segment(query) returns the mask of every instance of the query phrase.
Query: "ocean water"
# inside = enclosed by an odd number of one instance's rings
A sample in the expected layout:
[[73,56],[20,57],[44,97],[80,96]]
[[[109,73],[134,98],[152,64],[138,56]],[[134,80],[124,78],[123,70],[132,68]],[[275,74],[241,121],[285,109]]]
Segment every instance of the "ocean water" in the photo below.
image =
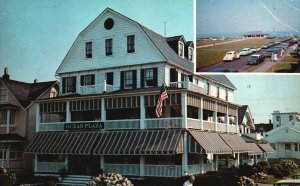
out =
[[[204,34],[200,33],[197,33],[197,39],[206,38],[214,37],[215,38],[223,38],[221,37],[230,38],[238,38],[243,37],[241,36],[247,32],[237,32],[235,33],[208,33]],[[295,32],[283,31],[278,31],[274,33],[275,32],[269,31],[271,32],[263,32],[269,34],[269,36],[275,36],[275,37],[291,35],[296,36],[300,36],[300,33]]]

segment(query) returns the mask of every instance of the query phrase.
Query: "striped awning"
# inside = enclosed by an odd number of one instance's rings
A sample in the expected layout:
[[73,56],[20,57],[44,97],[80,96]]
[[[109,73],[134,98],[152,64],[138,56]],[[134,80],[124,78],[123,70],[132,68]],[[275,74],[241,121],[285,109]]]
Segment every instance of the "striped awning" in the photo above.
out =
[[101,133],[101,136],[98,140],[92,153],[95,155],[143,155],[147,154],[150,155],[179,154],[183,153],[183,130],[139,130],[137,131],[110,131]]
[[271,153],[275,152],[275,150],[271,147],[269,143],[260,143],[262,144],[258,144],[258,145],[264,152]]
[[37,133],[29,145],[25,148],[25,153],[46,154],[77,154],[86,155],[90,153],[97,139],[100,134],[99,132],[88,132],[43,132]]
[[219,133],[207,132],[194,130],[190,130],[189,132],[194,139],[198,142],[200,146],[204,149],[206,153],[221,154],[232,154],[232,150],[221,138],[218,134]]
[[249,155],[256,155],[264,153],[263,152],[258,146],[256,143],[247,143],[248,148],[252,151],[248,152]]
[[235,134],[231,134],[223,133],[224,134],[219,134],[220,136],[233,151],[235,153],[240,153],[247,152],[251,151],[248,147],[246,143],[239,135]]

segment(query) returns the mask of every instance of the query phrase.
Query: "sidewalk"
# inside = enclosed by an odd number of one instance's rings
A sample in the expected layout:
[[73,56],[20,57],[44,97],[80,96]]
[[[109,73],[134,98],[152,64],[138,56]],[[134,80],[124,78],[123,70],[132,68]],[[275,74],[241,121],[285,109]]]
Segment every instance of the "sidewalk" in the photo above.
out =
[[272,67],[278,63],[279,62],[273,62],[267,61],[269,62],[266,62],[258,68],[251,72],[265,72]]

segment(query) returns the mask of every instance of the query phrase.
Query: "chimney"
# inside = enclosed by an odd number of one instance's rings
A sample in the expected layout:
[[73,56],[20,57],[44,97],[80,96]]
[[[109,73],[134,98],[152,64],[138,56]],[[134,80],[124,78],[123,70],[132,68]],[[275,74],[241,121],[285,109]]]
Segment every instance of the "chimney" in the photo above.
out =
[[272,124],[271,119],[269,119],[269,124]]
[[38,83],[38,80],[36,79],[34,79],[34,83]]
[[8,68],[6,66],[4,69],[4,73],[2,77],[4,78],[2,79],[6,79],[9,80]]

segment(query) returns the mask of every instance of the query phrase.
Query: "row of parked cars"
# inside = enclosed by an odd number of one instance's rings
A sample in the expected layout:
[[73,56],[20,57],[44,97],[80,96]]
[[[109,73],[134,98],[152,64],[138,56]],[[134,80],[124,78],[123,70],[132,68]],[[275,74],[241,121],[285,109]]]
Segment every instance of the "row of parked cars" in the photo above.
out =
[[295,174],[294,176],[293,174],[291,178],[293,179],[285,180],[281,180],[276,182],[273,186],[300,186],[300,174]]

